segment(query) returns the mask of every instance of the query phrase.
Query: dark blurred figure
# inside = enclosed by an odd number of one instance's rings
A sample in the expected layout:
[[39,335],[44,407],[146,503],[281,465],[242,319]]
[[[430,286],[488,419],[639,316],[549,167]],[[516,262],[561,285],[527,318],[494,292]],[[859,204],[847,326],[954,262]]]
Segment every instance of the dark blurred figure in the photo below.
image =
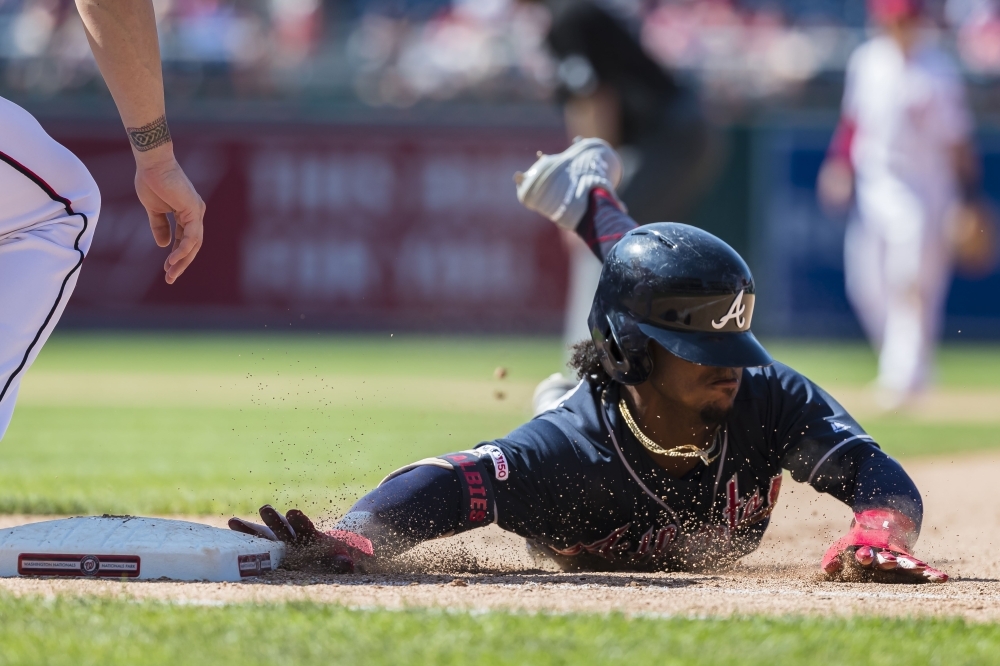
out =
[[626,15],[601,0],[542,0],[553,15],[547,42],[558,60],[558,96],[564,105],[567,128],[570,136],[595,136],[603,138],[618,150],[625,164],[625,173],[619,192],[632,217],[641,224],[659,221],[682,221],[706,183],[709,169],[710,133],[694,93],[647,55]]
[[[632,218],[640,224],[662,221],[684,221],[711,178],[712,135],[694,92],[652,59],[640,45],[637,22],[608,0],[532,0],[546,5],[552,16],[547,42],[557,60],[558,98],[564,107],[568,136],[602,137],[617,149],[624,162],[624,176],[618,191]],[[600,263],[576,237],[566,237],[571,251],[571,270],[565,327],[566,344],[589,338],[586,321],[600,274]]]

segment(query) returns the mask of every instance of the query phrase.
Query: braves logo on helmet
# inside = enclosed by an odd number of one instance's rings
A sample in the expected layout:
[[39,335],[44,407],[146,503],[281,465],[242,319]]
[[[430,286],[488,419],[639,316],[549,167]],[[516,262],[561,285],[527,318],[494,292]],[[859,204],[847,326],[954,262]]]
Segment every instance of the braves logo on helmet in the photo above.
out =
[[710,323],[715,330],[722,329],[728,321],[735,319],[737,325],[739,329],[748,328],[747,318],[743,316],[746,309],[742,302],[743,300],[744,290],[741,290],[734,300],[727,314],[717,321],[715,319]]

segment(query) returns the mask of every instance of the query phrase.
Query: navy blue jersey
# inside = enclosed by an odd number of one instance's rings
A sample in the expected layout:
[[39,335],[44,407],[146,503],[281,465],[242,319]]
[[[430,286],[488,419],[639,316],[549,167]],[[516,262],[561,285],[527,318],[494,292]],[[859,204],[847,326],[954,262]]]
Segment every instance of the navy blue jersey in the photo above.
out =
[[[503,438],[481,444],[475,449],[420,461],[395,472],[362,499],[338,522],[338,528],[360,533],[373,541],[377,552],[389,558],[422,541],[494,523],[525,537],[534,550],[571,569],[700,569],[726,564],[758,547],[778,498],[784,469],[795,479],[839,499],[857,511],[889,507],[909,517],[919,529],[923,510],[918,490],[899,465],[885,454],[835,400],[803,376],[778,362],[771,367],[745,369],[731,414],[716,435],[710,465],[700,464],[678,479],[661,469],[624,423],[618,408],[620,385],[582,382],[556,408],[544,413]],[[619,238],[635,225],[609,196],[595,196],[590,211],[577,231],[601,259]]]
[[651,568],[690,569],[716,565],[746,554],[758,546],[778,497],[784,468],[796,479],[823,489],[826,476],[840,478],[843,472],[834,463],[856,446],[874,447],[873,441],[833,398],[789,367],[777,363],[771,367],[746,369],[731,414],[716,436],[717,458],[709,465],[700,464],[683,477],[674,479],[657,465],[622,420],[618,408],[619,386],[596,387],[583,380],[556,408],[541,415],[501,439],[479,445],[476,450],[491,469],[496,524],[524,537],[565,566],[588,568]]

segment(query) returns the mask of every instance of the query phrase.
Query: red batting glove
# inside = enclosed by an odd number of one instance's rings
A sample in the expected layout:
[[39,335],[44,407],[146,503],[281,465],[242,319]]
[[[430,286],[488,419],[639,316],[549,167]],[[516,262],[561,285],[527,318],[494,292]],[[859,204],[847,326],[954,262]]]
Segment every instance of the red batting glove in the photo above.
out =
[[290,510],[283,516],[269,504],[258,510],[265,525],[261,525],[237,518],[231,518],[228,523],[231,530],[286,543],[287,547],[286,562],[293,569],[316,568],[335,573],[352,573],[374,555],[372,543],[366,537],[344,530],[319,531],[308,517],[297,509]]
[[891,509],[871,509],[856,514],[848,534],[837,541],[826,551],[821,564],[822,571],[830,577],[853,573],[854,577],[884,582],[891,580],[906,582],[929,582],[942,583],[948,581],[948,574],[933,568],[911,555],[909,551],[918,534],[913,521],[899,512]]

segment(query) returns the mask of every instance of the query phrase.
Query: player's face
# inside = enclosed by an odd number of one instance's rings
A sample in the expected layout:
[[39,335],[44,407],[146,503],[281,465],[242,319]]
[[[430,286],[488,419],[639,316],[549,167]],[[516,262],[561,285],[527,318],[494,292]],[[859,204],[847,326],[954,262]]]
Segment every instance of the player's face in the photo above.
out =
[[697,412],[706,424],[713,425],[723,422],[731,410],[741,382],[743,368],[724,368],[698,365],[684,360],[672,354],[656,343],[650,343],[650,352],[653,358],[653,371],[649,381],[653,384],[653,388],[665,398]]

